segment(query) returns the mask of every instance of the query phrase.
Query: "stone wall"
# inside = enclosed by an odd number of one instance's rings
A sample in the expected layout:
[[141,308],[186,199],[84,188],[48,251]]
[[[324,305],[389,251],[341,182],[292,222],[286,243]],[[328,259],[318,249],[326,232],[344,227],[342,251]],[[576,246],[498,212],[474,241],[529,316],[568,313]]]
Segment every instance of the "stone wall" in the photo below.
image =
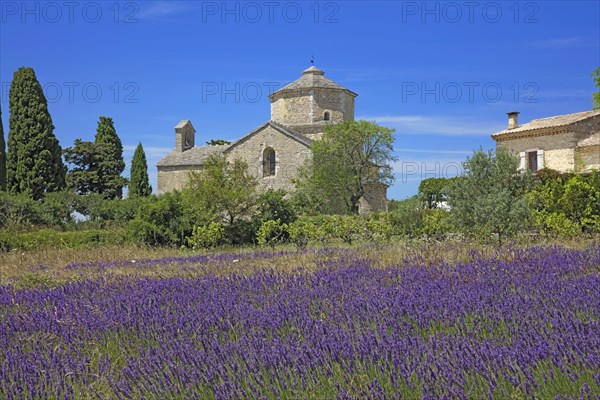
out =
[[[275,190],[282,189],[288,192],[293,191],[294,185],[290,180],[297,177],[298,170],[311,155],[309,148],[302,144],[284,135],[270,126],[267,126],[248,139],[232,148],[225,153],[229,160],[240,159],[246,162],[249,167],[249,172],[259,180],[260,190],[265,190],[270,188]],[[274,176],[263,177],[263,151],[269,147],[274,148],[276,155],[276,172]]]
[[365,189],[365,195],[360,199],[359,204],[359,214],[368,214],[375,211],[388,211],[387,191],[387,187],[383,185],[372,185]]
[[574,149],[577,143],[576,136],[571,132],[542,136],[528,137],[502,141],[497,143],[497,147],[507,149],[518,155],[521,152],[525,151],[544,150],[544,167],[564,172],[574,170],[575,164]]
[[314,88],[312,89],[300,89],[278,94],[276,99],[271,103],[271,120],[293,127],[323,122],[325,110],[330,112],[330,120],[335,123],[354,119],[354,97],[343,90]]
[[[600,164],[594,150],[585,150],[585,148],[577,148],[578,142],[599,132],[600,130],[600,116],[594,116],[583,121],[577,122],[565,127],[555,127],[546,129],[535,136],[523,137],[512,139],[499,137],[497,144],[497,148],[506,148],[517,154],[524,151],[544,150],[544,167],[563,172],[572,171],[575,169],[591,169],[595,165]],[[553,134],[558,131],[562,133]]]
[[160,194],[182,189],[187,185],[189,178],[189,173],[192,171],[199,171],[203,168],[199,166],[181,166],[165,167],[158,167],[158,186],[157,193]]
[[600,170],[600,146],[588,146],[586,147],[580,147],[576,149],[576,162],[580,161],[582,165],[580,169],[588,171],[594,169]]

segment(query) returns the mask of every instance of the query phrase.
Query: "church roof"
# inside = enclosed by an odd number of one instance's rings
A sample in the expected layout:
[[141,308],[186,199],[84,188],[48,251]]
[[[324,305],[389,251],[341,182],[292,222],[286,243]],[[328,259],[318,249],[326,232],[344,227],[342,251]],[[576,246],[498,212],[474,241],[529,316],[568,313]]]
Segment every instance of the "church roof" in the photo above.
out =
[[557,128],[567,126],[577,122],[600,115],[600,110],[593,110],[591,111],[587,111],[575,113],[567,114],[544,118],[536,119],[512,129],[506,129],[492,134],[493,139],[498,137],[498,136],[511,134],[521,132],[525,132],[548,128]]
[[257,133],[269,126],[283,134],[288,137],[308,147],[312,144],[312,140],[300,133],[295,131],[289,127],[270,120],[260,126],[236,141],[229,145],[224,151],[225,152],[249,139]]
[[206,160],[210,155],[215,154],[223,153],[247,140],[263,129],[269,126],[290,138],[308,147],[312,144],[312,140],[298,132],[284,125],[272,121],[268,121],[236,141],[228,145],[202,146],[193,147],[182,152],[174,150],[162,159],[155,165],[158,167],[172,167],[199,166],[203,165]]
[[231,145],[218,145],[212,146],[208,145],[206,146],[201,146],[193,147],[182,152],[174,150],[157,163],[157,167],[184,166],[201,166],[210,155],[221,153]]
[[312,66],[302,72],[302,76],[298,79],[281,88],[270,95],[271,98],[278,93],[301,89],[322,88],[327,89],[342,90],[347,92],[353,96],[357,96],[357,94],[353,92],[324,76],[324,72],[315,66]]

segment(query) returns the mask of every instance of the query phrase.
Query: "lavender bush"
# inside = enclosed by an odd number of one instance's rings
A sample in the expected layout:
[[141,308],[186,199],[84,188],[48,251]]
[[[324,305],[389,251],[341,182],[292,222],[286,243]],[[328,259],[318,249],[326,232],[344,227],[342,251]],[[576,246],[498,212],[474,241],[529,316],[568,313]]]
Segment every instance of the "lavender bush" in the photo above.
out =
[[[568,250],[560,247],[507,250],[494,259],[473,258],[470,263],[425,265],[416,260],[400,260],[397,265],[381,269],[355,257],[328,262],[317,272],[276,273],[268,270],[250,275],[126,279],[81,281],[48,289],[21,289],[0,286],[0,398],[13,399],[127,398],[172,399],[217,398],[344,398],[594,398],[600,390],[600,246],[584,250]],[[196,260],[200,269],[205,258]]]

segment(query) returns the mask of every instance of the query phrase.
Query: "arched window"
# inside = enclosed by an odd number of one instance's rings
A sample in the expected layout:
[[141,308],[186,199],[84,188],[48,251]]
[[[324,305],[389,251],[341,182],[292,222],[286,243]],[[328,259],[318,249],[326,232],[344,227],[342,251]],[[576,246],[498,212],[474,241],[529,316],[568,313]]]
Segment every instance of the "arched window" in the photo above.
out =
[[269,147],[264,150],[263,155],[263,177],[274,176],[276,171],[276,154],[273,148]]
[[330,119],[330,113],[329,111],[325,111],[324,114],[323,118],[325,122],[326,121],[329,121]]

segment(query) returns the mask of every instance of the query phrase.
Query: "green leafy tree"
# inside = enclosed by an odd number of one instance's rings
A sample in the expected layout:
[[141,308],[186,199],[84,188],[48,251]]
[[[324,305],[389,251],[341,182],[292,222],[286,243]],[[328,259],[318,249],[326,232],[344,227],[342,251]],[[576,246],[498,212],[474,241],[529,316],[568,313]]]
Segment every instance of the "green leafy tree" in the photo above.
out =
[[600,67],[598,67],[592,72],[591,76],[594,80],[595,86],[598,90],[594,92],[592,96],[593,102],[593,108],[596,109],[600,109]]
[[525,195],[531,184],[531,174],[519,170],[519,159],[506,150],[498,149],[497,153],[477,151],[463,163],[464,176],[454,182],[448,192],[448,201],[451,208],[451,220],[457,228],[467,235],[477,236],[485,240],[495,235],[499,244],[505,239],[527,226],[527,221],[530,211],[527,200]]
[[138,197],[148,197],[152,192],[152,188],[149,183],[147,162],[144,150],[142,145],[140,142],[135,150],[132,162],[129,186],[129,198]]
[[282,190],[274,190],[270,189],[260,194],[257,200],[258,209],[259,213],[258,216],[261,222],[278,219],[284,224],[288,224],[296,219],[296,214],[291,202],[285,198],[286,192]]
[[125,163],[123,160],[123,147],[121,141],[116,132],[112,118],[101,116],[98,123],[97,131],[95,137],[95,145],[101,145],[97,147],[97,155],[99,162],[98,170],[99,180],[99,186],[97,192],[104,194],[105,197],[110,199],[115,198],[122,198],[123,187],[127,184],[127,179],[123,178],[121,175],[125,168]]
[[446,201],[446,190],[452,180],[448,178],[429,178],[421,181],[418,191],[418,196],[425,208],[437,208],[441,203]]
[[2,113],[0,108],[0,191],[6,190],[6,145],[4,135],[2,119],[1,120]]
[[191,172],[187,193],[191,200],[203,213],[214,216],[218,220],[223,219],[227,224],[232,225],[239,219],[250,215],[256,206],[256,189],[258,184],[257,179],[248,173],[248,167],[246,163],[237,159],[232,162],[228,162],[223,155],[211,155],[204,164],[202,172]]
[[380,185],[389,185],[394,181],[390,163],[395,159],[392,155],[394,138],[392,129],[382,127],[372,122],[362,121],[345,121],[341,123],[327,126],[321,140],[314,141],[312,145],[312,159],[300,172],[300,178],[297,182],[297,201],[305,207],[320,212],[357,214],[360,201],[369,187]]
[[85,195],[92,193],[101,193],[102,186],[100,167],[101,163],[100,154],[99,148],[107,145],[99,145],[93,142],[82,141],[81,139],[76,139],[73,147],[66,148],[63,153],[68,166],[69,171],[67,174],[67,186],[78,194]]
[[10,89],[9,102],[10,113],[7,162],[7,189],[14,193],[23,193],[35,199],[41,199],[46,192],[54,192],[62,190],[65,186],[65,176],[66,170],[61,157],[61,147],[53,132],[54,128],[42,88],[32,68],[21,67],[14,74]]

